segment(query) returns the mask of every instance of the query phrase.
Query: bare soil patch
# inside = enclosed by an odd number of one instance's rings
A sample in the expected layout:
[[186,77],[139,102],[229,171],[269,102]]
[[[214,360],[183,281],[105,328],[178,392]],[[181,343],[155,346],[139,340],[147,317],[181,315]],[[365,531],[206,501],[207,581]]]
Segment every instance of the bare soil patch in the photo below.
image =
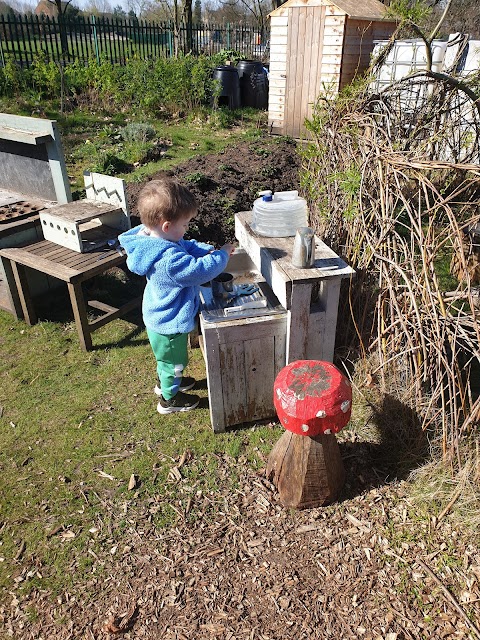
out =
[[[269,189],[276,191],[298,189],[300,161],[295,141],[279,137],[262,137],[253,142],[241,142],[223,152],[206,156],[200,156],[181,164],[172,170],[152,175],[151,180],[165,174],[174,177],[192,191],[198,200],[199,208],[196,224],[192,230],[192,237],[218,246],[235,241],[233,217],[235,213],[251,209],[259,191]],[[144,184],[128,184],[128,195],[130,208],[134,222],[138,221],[136,205],[138,194]]]

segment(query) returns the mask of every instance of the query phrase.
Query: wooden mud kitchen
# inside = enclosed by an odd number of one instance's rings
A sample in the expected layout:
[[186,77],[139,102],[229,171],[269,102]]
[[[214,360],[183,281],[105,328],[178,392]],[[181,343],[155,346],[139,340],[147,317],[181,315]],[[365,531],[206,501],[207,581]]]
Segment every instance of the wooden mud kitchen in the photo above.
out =
[[254,283],[259,290],[246,298],[250,305],[236,304],[235,300],[219,300],[212,297],[210,287],[202,288],[203,304],[200,316],[200,323],[207,374],[208,390],[212,428],[216,432],[222,432],[231,426],[274,417],[273,388],[276,376],[285,365],[296,360],[309,359],[333,361],[337,316],[341,280],[353,276],[354,271],[319,238],[315,238],[315,259],[312,268],[300,269],[292,265],[294,237],[268,237],[257,234],[251,227],[253,211],[238,213],[235,217],[235,234],[240,246],[231,257],[226,270],[235,276],[235,286],[240,287],[246,283]]

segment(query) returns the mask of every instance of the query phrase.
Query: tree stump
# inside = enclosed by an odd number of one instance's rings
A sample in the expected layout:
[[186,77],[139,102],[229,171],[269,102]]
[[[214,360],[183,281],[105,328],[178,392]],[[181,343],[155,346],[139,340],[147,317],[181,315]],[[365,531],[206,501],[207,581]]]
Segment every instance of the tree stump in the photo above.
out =
[[345,472],[335,434],[347,424],[350,418],[352,392],[350,383],[331,363],[320,361],[302,361],[292,362],[281,370],[274,383],[274,403],[280,421],[286,430],[271,452],[267,463],[267,475],[277,487],[281,503],[286,507],[305,508],[323,506],[337,499],[344,484]]
[[339,497],[345,480],[345,472],[335,434],[323,434],[313,437],[297,435],[286,430],[270,453],[267,466],[267,476],[278,489],[281,503],[286,507],[291,507],[300,509],[324,506],[333,502]]

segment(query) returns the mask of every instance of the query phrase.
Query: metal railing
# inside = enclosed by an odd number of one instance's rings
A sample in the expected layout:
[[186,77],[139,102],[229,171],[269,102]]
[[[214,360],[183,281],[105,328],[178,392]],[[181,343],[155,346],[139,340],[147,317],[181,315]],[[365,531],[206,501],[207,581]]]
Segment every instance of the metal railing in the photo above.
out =
[[250,25],[229,23],[221,25],[197,24],[192,25],[182,24],[178,29],[171,21],[155,23],[138,20],[126,20],[91,16],[59,19],[33,15],[29,16],[0,16],[0,65],[5,65],[6,58],[13,59],[20,67],[29,67],[39,54],[45,56],[48,61],[69,63],[76,61],[85,63],[93,59],[105,59],[114,64],[126,64],[127,60],[135,57],[143,59],[174,56],[184,53],[211,55],[225,49],[234,51],[249,58],[265,60],[267,52],[268,33]]

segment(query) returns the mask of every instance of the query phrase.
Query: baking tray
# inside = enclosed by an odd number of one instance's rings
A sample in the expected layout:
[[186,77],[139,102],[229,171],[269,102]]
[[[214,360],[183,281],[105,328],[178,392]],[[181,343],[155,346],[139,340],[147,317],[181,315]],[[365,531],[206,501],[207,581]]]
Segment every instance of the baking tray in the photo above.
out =
[[[285,309],[280,304],[269,287],[265,282],[259,282],[251,283],[260,288],[251,295],[246,295],[234,296],[238,285],[234,281],[234,287],[233,296],[227,300],[213,297],[210,286],[203,286],[200,288],[201,308],[202,317],[207,322],[217,322],[232,321],[247,318],[272,315],[285,313]],[[226,315],[225,308],[237,306],[247,302],[255,301],[257,300],[266,300],[268,304],[264,307],[251,309],[247,309]]]

